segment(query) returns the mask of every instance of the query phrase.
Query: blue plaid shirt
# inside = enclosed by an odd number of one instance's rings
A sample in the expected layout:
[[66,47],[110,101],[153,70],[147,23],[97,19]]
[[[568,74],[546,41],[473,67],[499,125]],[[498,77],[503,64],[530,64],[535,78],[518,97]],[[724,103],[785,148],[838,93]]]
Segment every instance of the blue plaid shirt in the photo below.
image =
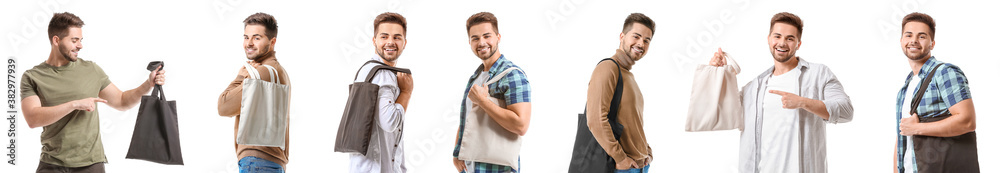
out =
[[[918,74],[921,79],[925,77],[929,71],[939,64],[945,63],[938,68],[919,103],[916,111],[919,117],[936,117],[949,112],[950,107],[966,99],[971,99],[971,95],[967,78],[961,70],[956,66],[951,64],[938,61],[932,55],[922,66]],[[909,114],[909,111],[903,112],[903,110],[910,110],[910,108],[902,108],[904,101],[908,102],[911,100],[904,100],[907,92],[907,87],[913,75],[909,72],[902,88],[897,95],[896,112],[897,157],[897,166],[903,167],[903,159],[907,144],[906,136],[900,135],[899,124],[903,114]],[[908,92],[912,95],[916,95],[917,87],[912,91]],[[916,165],[912,165],[917,170]]]
[[[506,105],[510,105],[523,102],[530,102],[530,94],[531,90],[527,78],[522,69],[509,72],[506,76],[495,83],[488,86],[488,93],[493,97],[500,98],[504,98]],[[460,113],[460,123],[458,137],[458,141],[462,140],[466,117],[466,110],[465,103],[468,97],[469,91],[474,81],[483,70],[484,66],[480,65],[470,78],[462,98]],[[474,168],[467,168],[476,172],[493,172],[497,171],[501,172],[518,171],[509,166],[496,165],[487,163],[476,163]],[[490,78],[506,69],[513,67],[518,67],[502,55],[493,63],[488,72]],[[460,142],[456,142],[455,148],[453,153],[453,157],[458,157],[461,144]]]

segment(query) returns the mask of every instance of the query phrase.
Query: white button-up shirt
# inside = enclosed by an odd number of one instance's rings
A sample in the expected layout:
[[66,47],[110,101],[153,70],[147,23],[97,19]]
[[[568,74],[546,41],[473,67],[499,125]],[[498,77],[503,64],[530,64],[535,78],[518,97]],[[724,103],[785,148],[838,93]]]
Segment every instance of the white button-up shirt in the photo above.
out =
[[[376,119],[378,126],[373,130],[367,155],[355,154],[350,154],[350,172],[365,173],[377,172],[388,173],[399,173],[406,172],[404,161],[402,134],[405,110],[401,104],[395,102],[400,93],[395,72],[387,70],[378,70],[370,83],[380,85],[378,93],[378,115]],[[371,69],[380,64],[374,63],[368,63],[361,68],[354,82],[363,82]],[[380,56],[376,55],[371,59],[383,62]]]
[[[799,141],[794,141],[795,145],[799,146],[800,152],[797,156],[800,172],[819,173],[827,173],[826,150],[826,123],[843,123],[851,121],[853,117],[853,108],[848,97],[839,81],[829,68],[822,64],[810,63],[800,58],[797,70],[801,70],[801,74],[798,80],[800,97],[819,100],[823,102],[830,115],[829,119],[825,120],[803,109],[798,109],[795,113],[799,118],[798,124],[799,130]],[[776,128],[774,127],[762,127],[764,117],[763,113],[764,95],[768,93],[766,85],[768,80],[772,75],[774,67],[771,67],[755,79],[742,88],[742,102],[744,109],[744,128],[741,134],[738,169],[743,173],[757,173],[761,171],[759,167],[761,156],[761,136],[762,128]]]

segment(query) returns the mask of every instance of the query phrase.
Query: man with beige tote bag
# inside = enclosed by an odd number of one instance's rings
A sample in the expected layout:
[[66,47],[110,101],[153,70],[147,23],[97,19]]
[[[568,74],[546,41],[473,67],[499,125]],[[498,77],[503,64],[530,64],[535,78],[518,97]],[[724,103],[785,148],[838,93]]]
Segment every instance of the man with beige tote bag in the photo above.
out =
[[[236,77],[219,97],[218,104],[219,115],[229,117],[236,117],[234,128],[237,132],[233,135],[239,138],[241,129],[241,117],[244,111],[245,86],[250,84],[243,81],[252,81],[260,83],[271,83],[275,86],[288,86],[290,82],[285,70],[279,63],[275,56],[274,46],[276,42],[277,30],[277,23],[274,17],[265,13],[256,13],[244,19],[244,39],[243,46],[248,60]],[[288,121],[287,115],[274,115],[274,117],[284,117],[284,142],[283,147],[252,145],[241,144],[238,141],[234,144],[240,172],[283,172],[288,161],[289,142],[287,125]],[[286,111],[289,97],[285,96],[280,100],[271,100],[272,103],[287,103],[277,107],[284,106]],[[266,103],[253,105],[254,107],[273,106]]]
[[374,121],[369,134],[354,134],[358,135],[370,135],[368,149],[366,154],[356,153],[350,153],[350,167],[349,172],[356,173],[402,173],[407,171],[404,154],[403,131],[405,115],[413,88],[412,76],[407,72],[399,72],[389,69],[373,69],[381,66],[396,67],[398,59],[406,46],[406,20],[401,14],[386,12],[375,17],[374,24],[374,30],[373,43],[376,55],[370,57],[371,60],[362,65],[355,77],[355,82],[364,82],[368,81],[372,84],[378,85],[377,98],[377,105],[369,105],[375,106]]
[[497,18],[491,13],[485,12],[473,14],[467,21],[467,32],[470,46],[474,54],[483,62],[469,79],[462,102],[460,116],[460,122],[453,157],[453,164],[459,172],[520,172],[520,137],[526,133],[529,125],[531,113],[530,92],[530,86],[525,73],[498,51],[498,46],[501,36],[499,32]]
[[[786,11],[773,15],[767,38],[774,65],[742,88],[742,99],[744,126],[741,136],[738,170],[743,173],[765,172],[769,173],[798,172],[827,173],[825,124],[845,123],[853,119],[853,107],[840,82],[828,67],[821,64],[807,62],[794,54],[801,45],[803,21],[797,16]],[[727,64],[726,58],[727,54],[720,49],[710,61],[709,65],[722,66]]]

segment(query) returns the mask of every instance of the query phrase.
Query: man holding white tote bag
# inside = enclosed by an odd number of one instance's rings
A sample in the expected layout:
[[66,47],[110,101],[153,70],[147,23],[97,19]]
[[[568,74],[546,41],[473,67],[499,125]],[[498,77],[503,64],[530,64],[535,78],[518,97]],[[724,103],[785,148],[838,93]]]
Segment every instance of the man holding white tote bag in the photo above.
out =
[[[828,67],[822,64],[808,62],[794,54],[801,47],[802,28],[803,24],[801,19],[792,13],[782,12],[772,16],[770,29],[767,38],[774,65],[744,86],[741,93],[744,121],[740,142],[738,171],[744,173],[765,172],[769,173],[796,172],[825,173],[827,169],[826,152],[826,124],[846,123],[853,119],[853,109],[850,100],[839,80]],[[711,60],[709,64],[715,66],[723,66],[727,64],[727,54],[720,49]]]
[[467,32],[470,46],[475,55],[483,62],[470,78],[465,90],[460,115],[460,123],[453,155],[453,164],[459,172],[520,172],[520,137],[526,133],[530,120],[531,109],[530,98],[530,86],[525,73],[498,51],[498,44],[501,36],[498,31],[497,18],[490,12],[481,12],[471,16],[467,21]]
[[[274,48],[277,32],[277,23],[273,16],[265,13],[256,13],[245,19],[244,47],[248,60],[237,76],[220,96],[218,103],[219,116],[236,117],[235,128],[237,141],[235,146],[240,172],[284,172],[284,167],[288,161],[288,120],[289,80],[285,70],[276,60]],[[263,131],[266,133],[250,133],[246,131]],[[278,144],[273,144],[276,138]],[[255,117],[242,117],[251,115]],[[259,112],[271,112],[263,114]],[[254,105],[244,105],[249,103]],[[282,136],[281,131],[285,132]],[[258,121],[263,119],[267,121]]]

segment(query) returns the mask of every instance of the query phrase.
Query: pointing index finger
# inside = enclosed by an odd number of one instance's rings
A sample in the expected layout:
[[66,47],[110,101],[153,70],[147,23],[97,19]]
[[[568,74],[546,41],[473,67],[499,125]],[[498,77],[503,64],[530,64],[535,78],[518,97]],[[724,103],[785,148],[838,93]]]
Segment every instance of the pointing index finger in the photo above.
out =
[[786,96],[786,95],[790,94],[790,93],[782,91],[776,90],[769,90],[769,93],[777,94],[782,96]]

